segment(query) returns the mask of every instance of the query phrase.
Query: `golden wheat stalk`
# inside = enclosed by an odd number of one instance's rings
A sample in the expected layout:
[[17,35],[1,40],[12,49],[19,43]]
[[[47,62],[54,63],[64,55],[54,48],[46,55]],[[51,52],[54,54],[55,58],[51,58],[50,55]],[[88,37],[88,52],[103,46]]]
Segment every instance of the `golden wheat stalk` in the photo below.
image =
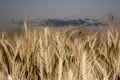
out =
[[28,33],[27,27],[27,23],[26,20],[24,20],[23,25],[24,25],[25,33]]
[[87,77],[87,61],[86,63],[87,57],[86,52],[84,52],[82,56],[81,63],[81,68],[82,76],[83,80],[88,80]]
[[8,75],[8,80],[13,80],[11,76],[12,75]]
[[97,67],[98,65],[99,70],[102,72],[103,76],[103,80],[109,80],[109,76],[107,72],[107,68],[106,70],[105,65],[101,65],[100,62],[99,63],[96,59],[95,63]]
[[63,62],[62,58],[59,59],[58,72],[58,80],[62,80],[62,76],[63,66]]
[[73,70],[71,69],[69,69],[68,74],[68,80],[73,80]]

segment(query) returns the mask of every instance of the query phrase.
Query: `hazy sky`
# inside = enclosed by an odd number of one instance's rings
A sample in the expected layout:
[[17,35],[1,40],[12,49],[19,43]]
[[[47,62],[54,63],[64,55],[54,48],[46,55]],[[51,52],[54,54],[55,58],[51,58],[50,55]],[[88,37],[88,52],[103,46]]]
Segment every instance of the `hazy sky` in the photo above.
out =
[[8,18],[25,18],[23,17],[30,18],[42,18],[40,19],[49,18],[62,18],[83,17],[89,17],[102,18],[107,15],[108,15],[109,12],[114,14],[116,16],[120,17],[120,0],[0,0],[0,17],[1,19]]

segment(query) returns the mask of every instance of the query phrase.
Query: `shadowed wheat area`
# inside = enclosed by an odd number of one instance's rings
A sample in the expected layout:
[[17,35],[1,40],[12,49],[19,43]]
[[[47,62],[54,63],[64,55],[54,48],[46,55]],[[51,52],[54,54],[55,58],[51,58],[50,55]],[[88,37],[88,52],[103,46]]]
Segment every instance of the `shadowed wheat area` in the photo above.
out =
[[31,30],[27,29],[27,26],[25,22],[24,26],[25,32],[22,34],[15,34],[12,36],[6,36],[8,35],[3,33],[1,37],[0,38],[0,80],[120,80],[120,41],[119,32],[115,27],[113,28],[114,24],[110,24],[111,27],[105,31],[104,30],[98,31],[95,32],[91,34],[87,34],[86,30],[83,28],[79,27],[75,28],[71,27],[64,29],[60,30],[56,28],[50,27],[41,27],[40,30],[36,29]]

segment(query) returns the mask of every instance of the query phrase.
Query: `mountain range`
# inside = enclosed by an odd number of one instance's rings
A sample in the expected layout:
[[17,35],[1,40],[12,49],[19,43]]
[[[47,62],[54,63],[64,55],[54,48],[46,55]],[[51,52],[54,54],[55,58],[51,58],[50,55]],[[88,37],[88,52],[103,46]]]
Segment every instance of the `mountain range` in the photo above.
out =
[[[99,25],[103,26],[107,25],[106,24],[102,22],[101,22],[98,20],[93,18],[89,19],[90,18],[86,18],[82,19],[53,19],[39,20],[31,20],[27,21],[29,25],[36,26],[49,26],[62,27],[70,25],[73,26],[85,25],[88,26],[101,26]],[[21,25],[23,22],[23,20],[12,20],[12,24],[13,23]]]

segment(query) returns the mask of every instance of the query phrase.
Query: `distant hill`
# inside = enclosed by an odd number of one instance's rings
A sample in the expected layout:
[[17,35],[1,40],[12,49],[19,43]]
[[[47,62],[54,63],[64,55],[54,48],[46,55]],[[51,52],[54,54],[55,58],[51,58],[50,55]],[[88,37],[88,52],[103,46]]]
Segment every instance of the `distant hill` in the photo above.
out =
[[[90,18],[86,18],[82,19],[73,19],[75,20],[71,19],[67,20],[69,19],[65,20],[67,19],[54,19],[40,20],[32,20],[28,21],[28,24],[34,26],[34,25],[37,26],[55,26],[62,27],[70,25],[73,26],[85,25],[88,26],[99,26],[99,25],[103,26],[106,24],[104,23],[99,21],[93,18],[89,19]],[[11,22],[19,25],[22,24],[23,21],[21,20],[12,20]]]
[[48,25],[46,26],[52,26],[50,25],[55,26],[65,26],[69,25],[74,26],[84,25],[91,26],[91,25],[96,26],[102,25],[102,26],[106,24],[101,22],[100,22],[94,19],[92,20],[85,18],[87,19],[79,19],[71,20],[67,20],[53,19],[49,19],[41,22],[41,25],[46,25],[44,26]]

